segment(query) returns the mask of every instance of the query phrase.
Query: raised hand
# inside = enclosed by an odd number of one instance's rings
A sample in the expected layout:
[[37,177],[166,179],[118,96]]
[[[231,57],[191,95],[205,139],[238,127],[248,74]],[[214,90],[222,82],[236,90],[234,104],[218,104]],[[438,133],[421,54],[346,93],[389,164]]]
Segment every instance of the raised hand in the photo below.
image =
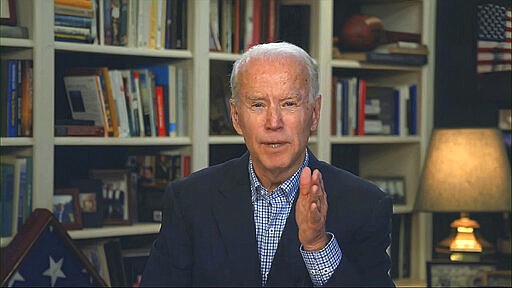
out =
[[325,231],[325,223],[328,206],[327,200],[322,178],[320,171],[314,170],[312,174],[310,167],[305,167],[302,172],[300,178],[299,198],[298,198],[296,206],[296,220],[299,230],[299,240],[303,246],[304,249],[308,251],[317,251],[323,249],[328,242],[328,237]]

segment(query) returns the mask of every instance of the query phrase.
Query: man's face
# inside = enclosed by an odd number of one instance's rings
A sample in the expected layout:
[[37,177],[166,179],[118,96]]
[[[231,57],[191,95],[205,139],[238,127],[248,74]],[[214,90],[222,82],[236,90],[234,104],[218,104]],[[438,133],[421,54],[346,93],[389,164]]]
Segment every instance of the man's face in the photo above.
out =
[[255,171],[259,176],[262,171],[276,175],[291,176],[302,163],[309,135],[318,125],[320,106],[320,96],[315,100],[310,99],[309,92],[310,85],[306,68],[293,58],[285,60],[277,60],[253,59],[243,67],[237,80],[239,99],[231,102],[231,114],[234,127],[238,133],[243,136],[252,158]]

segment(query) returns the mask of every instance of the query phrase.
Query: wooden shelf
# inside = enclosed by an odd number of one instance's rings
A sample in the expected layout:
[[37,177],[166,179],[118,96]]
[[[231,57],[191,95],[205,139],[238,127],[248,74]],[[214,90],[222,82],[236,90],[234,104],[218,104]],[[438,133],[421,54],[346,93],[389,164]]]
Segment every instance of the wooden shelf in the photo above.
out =
[[189,145],[192,143],[191,139],[188,137],[141,137],[119,138],[90,137],[89,137],[55,137],[55,145],[62,146],[166,146]]
[[30,39],[9,38],[8,38],[0,38],[0,46],[5,47],[27,48],[33,48],[34,46],[34,41]]
[[0,142],[2,147],[19,146],[32,146],[34,143],[34,139],[30,137],[2,137],[1,139],[0,137]]
[[393,65],[373,64],[371,63],[361,62],[354,60],[334,59],[336,60],[332,60],[331,64],[333,68],[357,69],[370,70],[374,70],[397,71],[410,71],[417,72],[422,71],[422,66],[413,66]]
[[420,143],[422,139],[418,136],[342,136],[340,137],[331,137],[330,141],[332,145],[333,144],[391,144],[412,143]]
[[58,51],[65,51],[83,53],[109,54],[120,55],[127,55],[146,56],[150,57],[173,58],[183,58],[185,59],[192,58],[192,53],[188,50],[176,50],[178,49],[169,50],[163,49],[159,50],[155,49],[137,48],[128,47],[112,46],[99,45],[91,44],[85,44],[62,42],[55,42],[55,49]]
[[154,234],[159,232],[161,224],[159,223],[137,223],[137,224],[126,226],[106,226],[99,228],[85,228],[81,230],[69,230],[68,233],[73,239],[81,239],[100,238],[109,237],[126,236],[135,235]]

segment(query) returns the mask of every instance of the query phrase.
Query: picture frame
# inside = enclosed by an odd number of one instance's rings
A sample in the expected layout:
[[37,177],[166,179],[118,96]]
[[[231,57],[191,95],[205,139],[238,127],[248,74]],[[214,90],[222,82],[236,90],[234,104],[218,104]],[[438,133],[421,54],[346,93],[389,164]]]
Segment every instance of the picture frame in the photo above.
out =
[[15,0],[0,0],[0,24],[5,25],[16,25],[17,23],[16,10],[16,5]]
[[98,179],[102,181],[103,225],[129,225],[133,222],[132,216],[133,212],[131,208],[131,201],[135,201],[132,197],[134,193],[131,183],[131,173],[129,169],[94,169],[90,171],[90,178],[94,179]]
[[498,270],[494,271],[488,271],[484,272],[482,284],[487,287],[512,287],[512,271],[510,270]]
[[59,189],[55,189],[53,197],[52,208],[53,215],[54,215],[58,222],[62,224],[62,226],[68,230],[77,230],[82,229],[82,221],[80,208],[79,203],[79,190],[75,188],[61,188]]
[[461,262],[439,261],[427,261],[427,287],[480,287],[484,286],[484,278],[487,272],[488,273],[496,270],[496,263],[476,262]]
[[402,176],[370,176],[366,178],[366,179],[378,186],[380,189],[392,197],[393,204],[400,205],[406,205],[406,196],[405,191],[406,193],[405,178]]

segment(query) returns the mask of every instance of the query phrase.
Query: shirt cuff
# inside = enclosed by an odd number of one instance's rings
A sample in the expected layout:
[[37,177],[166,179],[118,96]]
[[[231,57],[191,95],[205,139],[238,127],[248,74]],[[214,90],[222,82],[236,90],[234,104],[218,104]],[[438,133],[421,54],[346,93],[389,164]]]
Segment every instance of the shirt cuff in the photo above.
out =
[[332,233],[328,232],[326,233],[330,236],[330,240],[326,246],[322,250],[318,251],[305,251],[301,244],[300,250],[305,263],[306,267],[309,272],[312,281],[315,286],[321,286],[325,284],[330,278],[341,261],[342,253],[337,241]]

